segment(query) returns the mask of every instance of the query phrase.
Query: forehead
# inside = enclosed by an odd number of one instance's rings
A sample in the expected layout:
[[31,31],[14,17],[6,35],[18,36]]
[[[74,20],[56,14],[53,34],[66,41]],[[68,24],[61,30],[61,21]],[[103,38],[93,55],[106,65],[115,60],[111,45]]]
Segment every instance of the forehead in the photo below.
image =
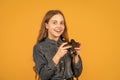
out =
[[52,21],[56,20],[59,21],[64,21],[64,19],[62,15],[61,14],[57,14],[51,17],[53,18],[49,19]]

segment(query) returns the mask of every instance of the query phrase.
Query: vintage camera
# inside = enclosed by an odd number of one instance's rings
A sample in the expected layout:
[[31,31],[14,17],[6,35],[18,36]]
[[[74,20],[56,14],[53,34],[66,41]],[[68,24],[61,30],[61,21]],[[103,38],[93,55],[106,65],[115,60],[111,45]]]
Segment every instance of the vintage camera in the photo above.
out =
[[73,39],[71,39],[68,43],[67,45],[73,46],[67,50],[69,51],[71,55],[77,55],[76,50],[73,48],[77,47],[80,47],[80,43],[77,42]]

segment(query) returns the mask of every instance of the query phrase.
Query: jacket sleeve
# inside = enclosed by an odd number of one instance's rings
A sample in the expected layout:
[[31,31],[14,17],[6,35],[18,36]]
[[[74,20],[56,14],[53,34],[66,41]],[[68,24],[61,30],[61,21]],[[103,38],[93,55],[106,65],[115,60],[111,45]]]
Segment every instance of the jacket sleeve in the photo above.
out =
[[35,64],[36,68],[35,66],[37,72],[42,80],[47,80],[51,78],[54,74],[56,70],[56,66],[54,62],[52,61],[54,60],[51,60],[48,62],[45,57],[45,55],[44,57],[45,52],[42,52],[42,48],[41,47],[37,45],[38,46],[34,46],[33,51],[33,57]]
[[78,55],[79,59],[78,63],[74,63],[73,61],[73,72],[75,77],[79,77],[81,75],[83,67],[82,65],[82,61],[80,55],[79,57]]

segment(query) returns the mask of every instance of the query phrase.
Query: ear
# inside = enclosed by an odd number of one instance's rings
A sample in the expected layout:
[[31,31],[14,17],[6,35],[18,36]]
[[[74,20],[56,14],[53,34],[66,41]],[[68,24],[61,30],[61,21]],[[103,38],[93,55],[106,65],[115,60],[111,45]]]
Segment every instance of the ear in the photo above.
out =
[[49,24],[45,23],[46,29],[48,29],[48,25]]

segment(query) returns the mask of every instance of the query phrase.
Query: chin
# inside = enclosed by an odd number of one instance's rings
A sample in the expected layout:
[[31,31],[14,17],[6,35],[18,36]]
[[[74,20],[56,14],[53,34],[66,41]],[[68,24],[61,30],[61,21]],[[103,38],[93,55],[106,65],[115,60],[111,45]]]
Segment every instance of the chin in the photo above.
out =
[[54,35],[53,33],[54,37],[59,37],[63,34],[61,33],[54,33]]
[[61,35],[62,34],[58,35],[55,35],[55,37],[60,37]]

